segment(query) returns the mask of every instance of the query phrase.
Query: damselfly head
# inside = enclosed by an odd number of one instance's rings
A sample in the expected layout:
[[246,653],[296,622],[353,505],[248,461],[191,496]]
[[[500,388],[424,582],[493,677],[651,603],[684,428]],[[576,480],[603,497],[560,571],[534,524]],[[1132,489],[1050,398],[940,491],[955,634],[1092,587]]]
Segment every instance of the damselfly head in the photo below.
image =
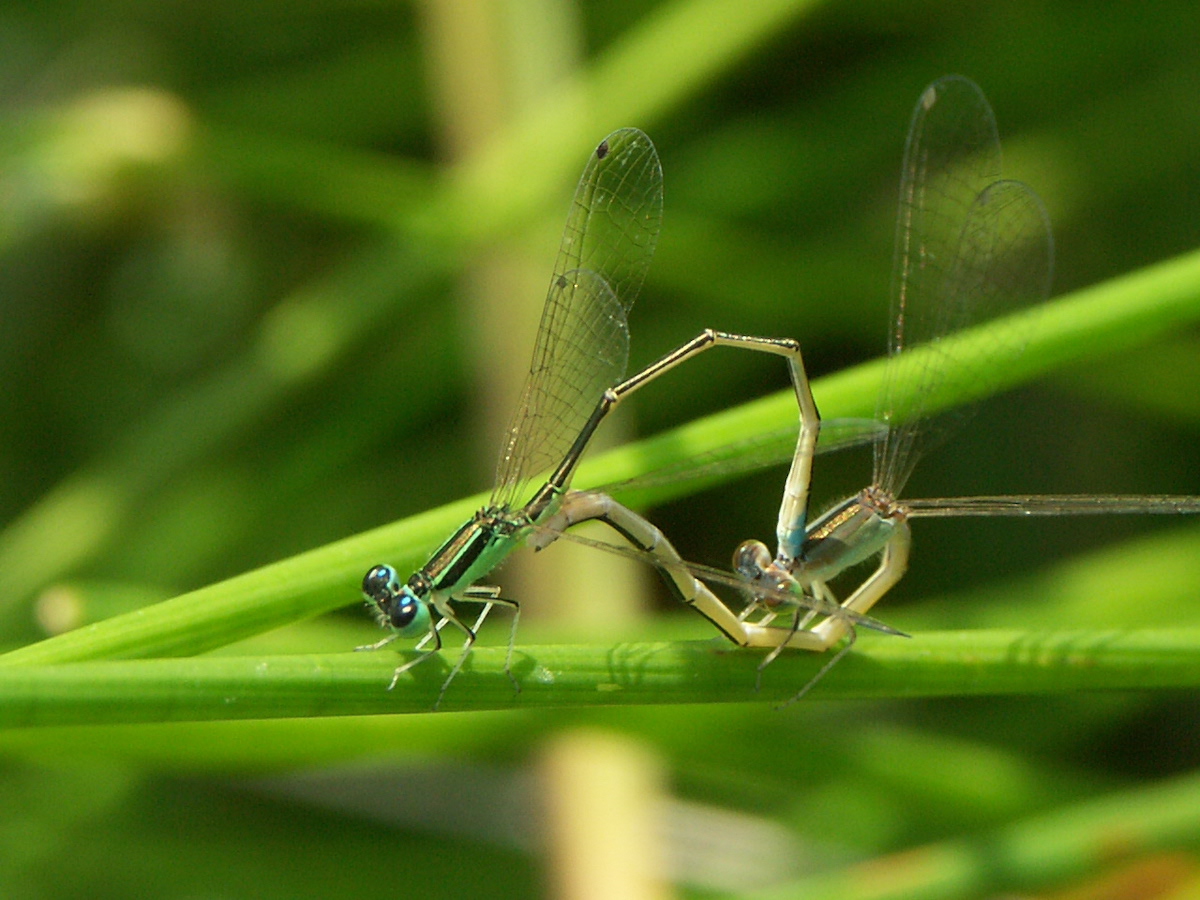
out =
[[764,543],[757,540],[747,540],[737,547],[733,556],[733,569],[740,575],[751,582],[761,579],[772,562],[772,556]]
[[376,565],[363,578],[362,590],[364,597],[374,608],[381,625],[392,629],[404,636],[414,636],[428,633],[431,616],[425,599],[428,593],[428,583],[418,572],[405,584],[401,584],[396,569],[386,565]]

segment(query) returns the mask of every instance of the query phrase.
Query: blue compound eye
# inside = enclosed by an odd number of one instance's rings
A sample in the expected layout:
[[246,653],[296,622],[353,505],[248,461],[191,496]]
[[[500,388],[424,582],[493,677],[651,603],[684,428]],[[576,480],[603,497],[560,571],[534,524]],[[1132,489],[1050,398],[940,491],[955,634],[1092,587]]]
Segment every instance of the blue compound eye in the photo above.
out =
[[431,615],[424,597],[428,592],[427,582],[418,574],[406,585],[402,585],[395,569],[386,565],[377,565],[370,570],[363,579],[362,590],[365,599],[377,608],[381,618],[381,623],[393,629],[402,636],[414,636],[426,634],[430,630]]
[[397,573],[391,566],[383,565],[377,565],[368,571],[363,580],[362,587],[362,593],[367,601],[373,603],[382,609],[385,603],[399,593],[401,587]]
[[429,631],[431,618],[428,605],[415,595],[409,587],[405,586],[394,596],[380,606],[386,616],[388,625],[401,635],[407,637],[425,634]]

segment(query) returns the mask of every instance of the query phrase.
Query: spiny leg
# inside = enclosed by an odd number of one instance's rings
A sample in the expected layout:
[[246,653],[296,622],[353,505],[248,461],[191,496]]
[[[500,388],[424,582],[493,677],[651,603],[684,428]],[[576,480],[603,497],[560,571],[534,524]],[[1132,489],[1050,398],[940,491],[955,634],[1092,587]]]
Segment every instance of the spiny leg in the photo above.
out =
[[401,636],[397,633],[393,633],[388,635],[376,642],[369,644],[357,646],[353,649],[357,652],[378,650],[388,645]]
[[752,598],[737,616],[738,620],[743,622],[747,622],[750,616],[760,611],[763,615],[752,624],[764,627],[778,617],[778,613],[762,606],[762,605]]
[[776,707],[778,709],[783,709],[795,703],[804,697],[846,654],[855,642],[857,637],[857,630],[851,626],[848,630],[849,638],[846,642],[818,671],[796,694]]
[[[450,684],[462,669],[476,639],[477,632],[495,604],[504,605],[515,609],[514,621],[510,634],[505,666],[506,675],[519,693],[520,687],[511,672],[510,664],[516,624],[519,614],[519,607],[516,602],[499,597],[500,587],[489,585],[473,585],[451,599],[483,602],[484,606],[475,621],[473,627],[469,627],[454,615],[445,599],[434,602],[443,617],[438,624],[438,629],[448,621],[464,632],[464,643],[458,659],[444,681],[432,710],[437,710]],[[435,631],[439,645],[432,652],[436,652],[441,646],[440,635]],[[415,660],[403,668],[409,668],[421,660]]]
[[494,586],[473,586],[459,595],[464,599],[473,599],[486,598],[486,605],[471,630],[477,633],[492,606],[498,604],[513,609],[513,617],[511,622],[504,667],[505,673],[512,684],[516,693],[520,693],[521,689],[520,685],[511,671],[511,663],[520,613],[520,606],[518,602],[510,599],[499,597],[500,588]]
[[805,610],[798,607],[793,611],[791,628],[787,630],[788,636],[787,640],[781,642],[768,652],[757,668],[756,677],[756,691],[760,689],[762,674],[766,667],[773,663],[788,645],[787,641],[803,630],[816,614],[814,610]]
[[[891,541],[885,546],[879,566],[840,607],[863,615],[898,582],[906,570],[911,539],[907,523],[901,520]],[[759,674],[777,655],[784,646],[799,646],[810,650],[810,637],[800,644],[792,644],[793,639],[801,635],[815,635],[822,645],[821,649],[827,651],[844,638],[848,638],[838,650],[798,692],[778,707],[782,709],[802,699],[849,651],[857,639],[857,631],[849,618],[832,615],[810,631],[800,631],[800,610],[796,610],[796,626],[787,640],[777,646],[760,665]],[[836,598],[825,582],[813,581],[810,586],[816,596],[836,603]],[[806,624],[816,614],[810,610],[802,620]]]
[[395,669],[387,690],[393,690],[398,682],[401,675],[409,671],[419,664],[437,654],[442,645],[439,627],[434,627],[422,642],[432,637],[434,644],[432,648],[423,652],[418,656]]
[[[401,637],[401,633],[395,632],[382,639],[371,644],[357,646],[353,649],[357,652],[366,651],[374,651],[384,647]],[[438,621],[432,630],[424,635],[412,649],[420,651],[433,637],[435,632],[441,630],[446,623],[446,619],[442,617]]]
[[520,604],[516,601],[503,598],[497,598],[496,602],[509,606],[513,612],[506,652],[504,668],[506,674],[513,686],[515,693],[521,693],[521,686],[512,672],[512,660],[516,634],[520,616]]
[[[475,631],[459,620],[448,607],[444,610],[440,609],[446,619],[464,633],[464,643],[458,659],[450,671],[443,683],[433,706],[433,711],[437,711],[450,684],[463,667],[476,639]],[[441,646],[440,634],[437,639],[437,645],[431,653],[436,652]],[[420,660],[408,663],[403,669],[409,668]],[[485,616],[489,608],[485,608],[485,610],[481,615]]]
[[[798,606],[793,611],[792,624],[787,637],[771,650],[758,665],[756,675],[756,691],[761,688],[762,673],[779,655],[792,639],[806,627],[818,613],[816,609],[808,609]],[[844,617],[829,616],[836,619],[848,630],[849,639],[841,649],[819,669],[817,673],[792,697],[776,708],[781,709],[796,702],[808,693],[825,674],[845,655],[856,640],[857,632],[853,625]],[[790,574],[773,563],[758,572],[757,578],[766,578],[769,571],[773,578],[781,583],[790,583],[795,591],[800,591],[801,587]],[[837,599],[824,582],[812,582],[809,587],[815,598],[823,599],[828,603],[837,604]],[[759,624],[763,624],[768,620],[761,620]]]
[[[787,645],[786,642],[782,642],[767,653],[756,668],[755,691],[760,691],[763,671],[778,658]],[[793,613],[791,626],[789,630],[789,638],[802,629],[801,610],[797,608]]]
[[[435,642],[434,646],[417,657],[396,668],[387,690],[393,690],[401,676],[440,651],[442,644],[440,632],[448,622],[452,622],[467,635],[462,654],[443,684],[433,708],[438,708],[450,683],[461,669],[474,641],[475,635],[495,604],[516,606],[513,601],[504,600],[498,597],[499,588],[494,586],[473,586],[458,596],[465,600],[481,601],[485,604],[471,628],[466,626],[447,609],[439,609],[440,619],[413,649],[420,650],[431,640]],[[400,635],[393,635],[383,641],[356,649],[376,649],[388,643]],[[515,681],[508,671],[509,679]],[[510,654],[512,638],[510,634]]]
[[[756,691],[761,688],[762,674],[766,667],[775,661],[791,639],[798,633],[804,630],[818,613],[816,608],[805,608],[798,603],[793,606],[790,627],[787,640],[781,642],[766,655],[757,668],[756,675]],[[754,581],[765,581],[769,579],[772,583],[798,596],[803,596],[804,588],[789,572],[772,562],[766,567],[758,570]],[[814,598],[824,597],[827,601],[836,602],[822,584],[812,587]],[[776,614],[767,606],[769,615],[759,620],[756,624],[762,626],[773,620]],[[756,600],[755,605],[762,606],[762,600]],[[744,544],[739,549],[739,554],[748,545]]]

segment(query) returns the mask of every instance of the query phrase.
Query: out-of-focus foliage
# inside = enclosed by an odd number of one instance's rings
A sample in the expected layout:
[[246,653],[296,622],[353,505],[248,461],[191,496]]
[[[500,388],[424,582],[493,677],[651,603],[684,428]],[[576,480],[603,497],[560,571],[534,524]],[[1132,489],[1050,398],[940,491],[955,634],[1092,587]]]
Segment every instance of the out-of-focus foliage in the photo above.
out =
[[[951,71],[977,80],[997,111],[1007,174],[1031,183],[1047,203],[1056,237],[1056,295],[1192,250],[1200,243],[1200,31],[1191,5],[757,3],[687,0],[531,5],[515,0],[461,4],[459,30],[431,12],[438,5],[9,3],[0,12],[0,614],[5,646],[162,599],[484,489],[505,411],[528,353],[544,286],[507,294],[502,256],[519,248],[547,278],[574,178],[595,141],[619,125],[641,126],[658,144],[667,183],[663,240],[631,322],[635,366],[707,327],[800,338],[814,376],[882,353],[897,179],[909,113],[924,85]],[[1005,866],[957,885],[962,897],[1071,877],[1090,887],[1120,875],[1075,848],[1071,823],[1111,822],[1092,805],[1111,791],[1129,790],[1129,820],[1175,810],[1149,784],[1196,768],[1200,712],[1193,696],[1125,695],[830,706],[816,693],[797,708],[679,709],[36,731],[3,734],[0,894],[7,896],[519,896],[543,885],[534,767],[549,736],[581,723],[632,733],[657,750],[673,792],[670,819],[682,882],[712,890],[752,889],[929,841],[1004,834]],[[1200,341],[1186,332],[1121,359],[1102,359],[994,403],[912,479],[910,495],[1091,491],[1200,493]],[[1194,528],[1123,520],[918,524],[911,573],[887,601],[887,619],[907,628],[1163,626],[1200,619]],[[773,528],[778,472],[681,501],[652,516],[689,557],[720,563],[739,541]],[[635,400],[636,429],[649,433],[783,386],[782,370],[741,354],[718,355]],[[345,649],[373,634],[360,611],[280,640],[282,650]],[[870,465],[852,453],[818,461],[818,502],[860,486]],[[1194,858],[1142,859],[1168,885],[1198,878]],[[371,757],[383,768],[294,778],[296,766],[357,763]],[[1194,847],[1200,829],[1182,827],[1148,847]],[[1019,852],[1041,834],[1058,867]],[[561,58],[561,73],[529,75],[534,61]],[[1191,781],[1179,781],[1180,806],[1200,809]],[[486,107],[463,122],[474,92]]]

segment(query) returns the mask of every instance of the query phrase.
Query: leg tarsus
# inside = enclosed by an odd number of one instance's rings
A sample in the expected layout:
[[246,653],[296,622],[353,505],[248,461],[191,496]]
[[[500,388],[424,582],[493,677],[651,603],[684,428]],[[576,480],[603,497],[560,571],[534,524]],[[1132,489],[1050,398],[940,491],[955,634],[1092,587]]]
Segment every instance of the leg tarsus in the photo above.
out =
[[357,646],[353,649],[357,652],[370,651],[378,650],[396,640],[400,634],[393,633],[376,642],[369,644]]
[[515,694],[521,693],[521,686],[512,672],[511,666],[516,634],[520,616],[520,606],[518,602],[510,599],[502,598],[497,595],[492,602],[513,609],[513,614],[505,658],[504,671],[513,686]]
[[463,646],[458,659],[450,671],[443,683],[433,706],[432,711],[437,711],[450,684],[463,667],[475,641],[475,633],[461,622],[455,619],[454,624],[461,628],[466,635]]
[[849,632],[849,639],[818,671],[797,693],[787,700],[776,706],[777,711],[783,709],[801,700],[828,672],[834,666],[845,656],[855,642],[856,638],[856,632],[852,627]]
[[[775,661],[788,643],[784,641],[769,651],[757,667],[756,672],[755,691],[759,693],[761,686],[762,674],[765,668]],[[802,623],[800,610],[798,609],[793,613],[792,624],[788,639],[802,628]],[[812,616],[805,617],[805,622]]]
[[393,690],[398,682],[401,675],[435,655],[441,648],[440,630],[436,626],[425,639],[426,641],[431,635],[435,643],[433,648],[424,652],[419,656],[396,668],[387,689],[389,691]]

